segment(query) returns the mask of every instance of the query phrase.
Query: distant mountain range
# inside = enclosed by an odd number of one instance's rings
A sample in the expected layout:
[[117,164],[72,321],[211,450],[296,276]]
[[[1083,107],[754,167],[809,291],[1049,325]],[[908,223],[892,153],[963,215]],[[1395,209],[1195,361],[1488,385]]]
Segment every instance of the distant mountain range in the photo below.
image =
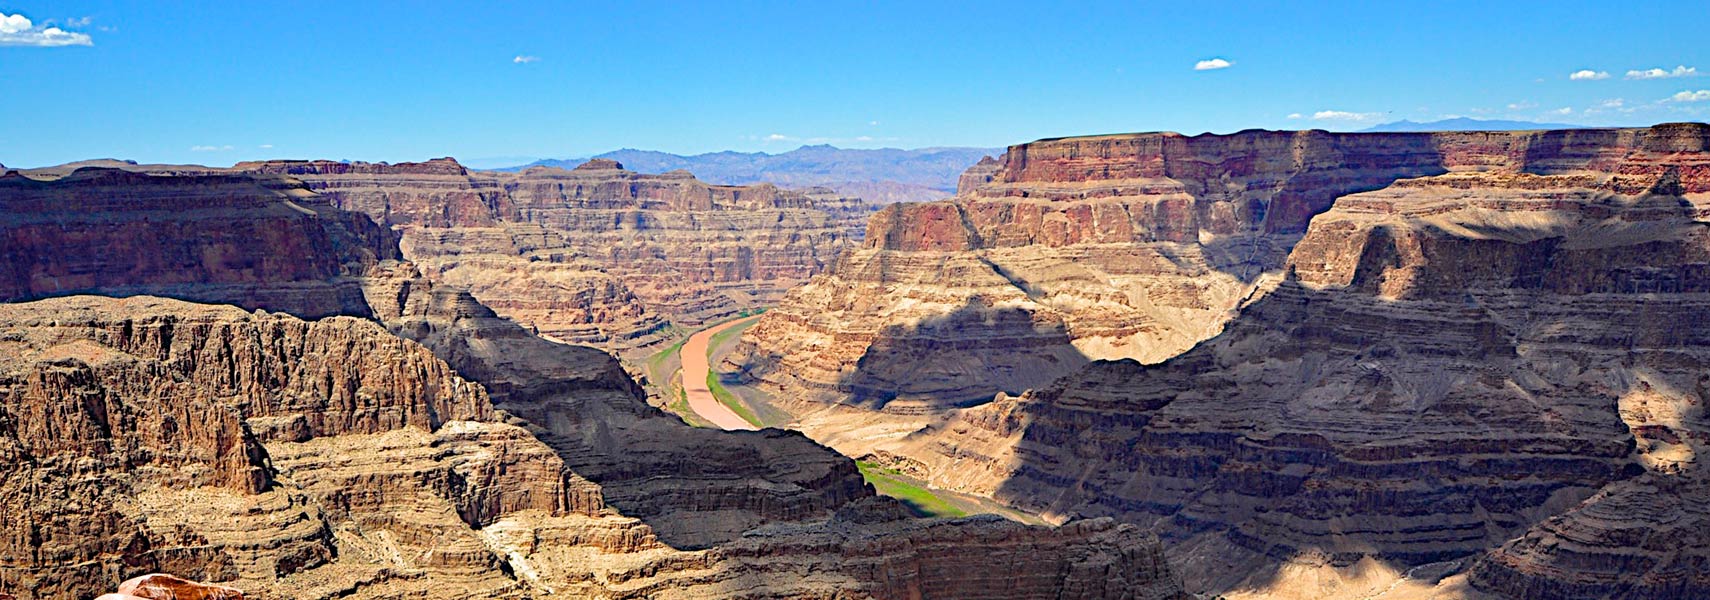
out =
[[1358,132],[1418,132],[1441,131],[1473,131],[1583,129],[1591,127],[1584,125],[1507,120],[1483,120],[1462,117],[1426,122],[1419,122],[1404,120],[1377,125]]
[[[655,151],[623,149],[590,157],[616,160],[631,170],[646,173],[660,173],[681,169],[690,171],[702,180],[721,184],[740,185],[767,182],[790,188],[822,186],[879,203],[935,200],[953,195],[960,174],[985,156],[1001,156],[1003,148],[940,147],[909,150],[897,149],[843,149],[828,145],[812,145],[777,154],[726,151],[686,156]],[[588,158],[539,160],[529,164],[496,170],[515,171],[534,166],[574,168]]]

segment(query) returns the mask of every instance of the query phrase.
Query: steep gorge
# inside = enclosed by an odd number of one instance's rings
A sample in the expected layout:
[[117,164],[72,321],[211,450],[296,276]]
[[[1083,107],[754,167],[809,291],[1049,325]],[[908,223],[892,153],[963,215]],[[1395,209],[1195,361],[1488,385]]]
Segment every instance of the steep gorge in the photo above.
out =
[[[21,287],[16,299],[75,294],[0,307],[0,550],[0,590],[27,599],[93,596],[134,575],[156,570],[235,586],[259,598],[524,598],[547,594],[615,598],[820,597],[1171,598],[1180,594],[1154,537],[1130,525],[1099,519],[1048,529],[992,519],[916,520],[863,483],[852,462],[793,432],[733,434],[693,429],[651,407],[610,354],[542,339],[455,286],[421,277],[415,265],[397,260],[396,238],[360,215],[341,211],[291,177],[198,172],[161,175],[94,169],[43,182],[9,173],[0,183],[5,235],[33,241],[38,230],[62,235],[4,255],[6,272],[32,274],[25,284],[77,272],[90,282],[75,288]],[[265,259],[230,269],[228,241],[260,227],[278,229],[254,255],[287,255],[319,269]],[[119,251],[98,260],[52,239]],[[187,221],[142,243],[129,233]],[[283,313],[350,314],[307,321]],[[196,304],[149,294],[239,306]]]
[[[1710,305],[1710,125],[1672,123],[1650,129],[1345,137],[1352,144],[1419,142],[1440,149],[1440,172],[1340,192],[1310,221],[1312,202],[1273,204],[1249,235],[1288,241],[1286,258],[1270,267],[1275,281],[1227,299],[1232,310],[1208,314],[1209,339],[1150,365],[1131,359],[1091,362],[1050,384],[933,418],[842,410],[838,419],[803,420],[805,432],[857,451],[874,450],[943,487],[977,493],[1057,518],[1109,516],[1156,530],[1190,588],[1238,597],[1368,597],[1389,591],[1454,598],[1695,598],[1710,592],[1701,570],[1710,550],[1701,534],[1703,418],[1710,340],[1703,337]],[[1023,219],[981,220],[985,213],[1022,214],[1006,194],[974,192],[947,204],[917,206],[876,218],[870,245],[790,297],[799,303],[836,284],[875,292],[880,284],[854,279],[867,262],[976,261],[1015,238],[1048,249],[1059,239],[1086,239],[1116,222],[1116,240],[1131,237],[1125,219],[1095,219],[1069,238],[1041,238],[1050,228],[1006,230]],[[1053,152],[1020,146],[979,190],[1074,190],[1074,199],[1041,204],[1073,215],[1088,185],[1037,181],[1109,174],[1126,185],[1146,168],[1145,154],[1087,167],[1112,138],[1039,142]],[[971,345],[944,334],[1008,336],[1003,320],[968,318],[963,325],[919,336],[924,353],[957,354]],[[1184,198],[1179,224],[1199,224],[1201,247],[1217,246],[1216,204],[1197,210]],[[878,439],[853,439],[835,425],[861,416],[907,422]],[[780,308],[771,334],[754,329],[757,345],[786,328],[812,305]],[[847,329],[880,300],[854,306],[830,304]],[[798,339],[838,338],[859,349],[859,335],[809,332]],[[1037,294],[1041,306],[1089,287],[1079,282],[1062,294]],[[1188,240],[1149,247],[1189,257]],[[910,285],[886,280],[884,290],[926,289],[925,274]],[[839,363],[824,354],[804,357],[821,370]],[[1269,155],[1257,152],[1238,163],[1263,163]],[[1143,221],[1150,233],[1173,227]],[[1032,361],[1052,350],[1025,349]],[[1127,290],[1156,297],[1157,287]],[[1189,269],[1178,282],[1208,273]]]

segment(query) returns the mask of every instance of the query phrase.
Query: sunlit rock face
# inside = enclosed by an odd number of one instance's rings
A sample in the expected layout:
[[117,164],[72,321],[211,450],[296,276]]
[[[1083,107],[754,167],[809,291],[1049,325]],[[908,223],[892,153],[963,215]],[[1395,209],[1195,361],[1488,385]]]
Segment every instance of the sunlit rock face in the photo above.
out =
[[[79,288],[36,288],[0,306],[0,556],[0,593],[28,600],[96,597],[129,577],[156,572],[229,587],[259,598],[704,598],[799,597],[1180,598],[1181,591],[1154,536],[1132,525],[1098,519],[1049,529],[995,519],[919,520],[866,485],[852,461],[791,431],[732,434],[694,428],[645,404],[640,389],[611,355],[594,348],[555,343],[496,313],[463,288],[423,277],[415,264],[398,260],[397,238],[361,214],[340,211],[293,179],[185,167],[179,172],[80,171],[0,180],[0,222],[25,251],[0,253],[0,273],[84,273]],[[232,247],[239,234],[271,245],[247,250]],[[118,253],[104,258],[81,249],[85,245]],[[156,593],[133,585],[133,597]]]
[[775,302],[788,288],[823,270],[841,251],[859,239],[861,220],[870,212],[863,201],[816,188],[792,192],[771,185],[727,186],[706,184],[684,170],[655,175],[630,172],[612,160],[593,160],[572,170],[538,167],[515,173],[470,171],[448,158],[420,163],[382,164],[321,161],[281,161],[238,164],[234,170],[291,176],[341,208],[360,212],[403,233],[403,251],[429,278],[469,288],[477,298],[501,314],[553,338],[624,351],[662,341],[661,329],[670,323],[694,325]]
[[[215,588],[157,576],[119,586],[120,598],[242,598],[232,588],[260,597],[443,598],[530,598],[548,594],[610,598],[834,597],[1181,598],[1155,537],[1133,526],[1100,519],[1047,529],[997,519],[917,520],[863,485],[851,462],[795,434],[775,430],[739,436],[695,429],[645,406],[609,355],[532,338],[454,293],[393,326],[417,331],[435,350],[395,336],[377,323],[343,316],[307,322],[289,316],[156,298],[75,296],[0,306],[0,419],[0,510],[0,589],[24,599],[93,597],[133,574],[159,571],[224,585]],[[502,394],[493,396],[457,371],[485,377]],[[497,362],[524,349],[523,359]]]
[[1663,126],[1652,130],[1382,134],[1250,131],[1229,135],[1140,134],[1044,140],[1012,147],[1001,160],[983,162],[965,173],[956,199],[888,207],[870,219],[865,242],[826,273],[797,288],[745,336],[746,349],[731,361],[783,397],[882,406],[898,398],[940,407],[980,401],[1000,391],[1012,394],[1050,382],[1092,360],[1128,358],[1154,364],[1218,333],[1243,300],[1281,279],[1286,258],[1311,221],[1341,196],[1383,188],[1401,179],[1457,172],[1562,173],[1589,172],[1622,177],[1657,176],[1664,167],[1680,168],[1686,181],[1701,179],[1704,165],[1672,163],[1670,157],[1698,143],[1689,128]]
[[1312,221],[1286,261],[1282,283],[1244,302],[1220,334],[1162,363],[1096,362],[1046,387],[968,410],[897,445],[942,485],[980,492],[1047,514],[1112,516],[1159,530],[1190,587],[1232,593],[1279,593],[1305,583],[1292,575],[1322,567],[1344,577],[1343,597],[1383,591],[1354,585],[1363,569],[1396,574],[1424,565],[1456,572],[1446,597],[1698,597],[1710,592],[1697,567],[1710,558],[1710,546],[1698,534],[1705,477],[1697,461],[1704,444],[1710,314],[1710,127],[1666,126],[1605,134],[1628,144],[1620,157],[1569,168],[1459,172],[1400,181],[1380,190],[1343,196]]
[[107,294],[150,294],[292,312],[310,318],[339,314],[368,316],[358,278],[378,262],[399,259],[396,236],[361,215],[340,210],[295,182],[277,178],[222,174],[155,175],[91,166],[52,179],[27,177],[15,171],[0,175],[0,245],[6,252],[0,263],[0,300],[13,301],[96,291]]

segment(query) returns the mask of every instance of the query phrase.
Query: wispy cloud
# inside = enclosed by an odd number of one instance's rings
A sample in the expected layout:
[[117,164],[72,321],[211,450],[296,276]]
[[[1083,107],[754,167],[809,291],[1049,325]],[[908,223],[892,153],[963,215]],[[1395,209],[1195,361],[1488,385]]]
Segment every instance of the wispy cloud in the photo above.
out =
[[764,140],[769,142],[784,141],[799,141],[800,138],[777,133],[773,133],[764,137]]
[[1703,102],[1710,101],[1710,90],[1700,90],[1696,91],[1682,91],[1671,96],[1667,101],[1678,102]]
[[1640,80],[1694,77],[1698,75],[1696,68],[1680,65],[1671,71],[1660,68],[1655,68],[1644,70],[1629,70],[1624,78]]
[[221,152],[234,150],[234,146],[230,145],[217,146],[211,145],[197,145],[191,147],[189,151],[196,152]]
[[1377,120],[1383,117],[1383,113],[1373,112],[1357,112],[1334,110],[1324,110],[1313,113],[1312,120],[1329,121],[1337,121],[1360,122],[1372,121]]
[[1619,108],[1625,105],[1625,101],[1621,98],[1613,98],[1615,99],[1610,99],[1600,102],[1598,106],[1602,108]]
[[1529,101],[1520,101],[1522,102],[1511,103],[1506,106],[1510,110],[1524,110],[1537,107],[1539,105],[1535,102]]
[[262,144],[257,147],[260,149],[273,149],[275,145],[271,144]]
[[1212,58],[1212,59],[1197,61],[1193,69],[1197,71],[1215,70],[1228,68],[1234,65],[1233,62],[1220,58]]
[[10,15],[0,12],[0,46],[56,47],[73,46],[93,46],[92,39],[88,34],[67,31],[51,26],[36,26],[32,21],[21,14]]
[[1563,107],[1561,108],[1555,109],[1548,112],[1548,114],[1560,116],[1572,115],[1573,109],[1570,107]]
[[1578,81],[1601,80],[1610,78],[1610,74],[1605,71],[1597,71],[1586,69],[1573,72],[1569,76],[1570,80]]
[[537,62],[541,59],[537,56],[527,55],[518,55],[513,58],[513,64],[528,64]]
[[67,19],[66,25],[70,27],[85,27],[90,25],[93,21],[92,17],[85,16],[85,17]]
[[1292,113],[1286,116],[1289,119],[1300,119],[1304,116],[1300,113]]

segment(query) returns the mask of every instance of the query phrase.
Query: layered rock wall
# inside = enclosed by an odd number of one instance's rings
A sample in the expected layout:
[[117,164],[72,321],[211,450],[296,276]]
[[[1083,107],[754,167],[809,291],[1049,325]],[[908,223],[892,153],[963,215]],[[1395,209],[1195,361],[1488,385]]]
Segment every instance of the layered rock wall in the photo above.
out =
[[159,176],[113,169],[85,168],[58,179],[41,181],[13,172],[0,178],[0,239],[7,255],[0,262],[0,299],[14,301],[96,291],[111,294],[150,294],[292,312],[310,318],[331,315],[369,315],[357,278],[378,262],[399,257],[395,235],[357,214],[341,211],[300,186],[286,180],[217,174]]
[[1018,393],[1072,371],[1089,360],[1130,358],[1153,364],[1216,334],[1242,300],[1280,279],[1287,255],[1311,220],[1344,195],[1383,188],[1398,180],[1456,172],[1555,174],[1591,172],[1614,178],[1607,185],[1627,193],[1674,168],[1685,182],[1703,181],[1703,163],[1674,160],[1682,153],[1700,153],[1701,133],[1689,123],[1648,129],[1394,134],[1250,131],[1229,135],[1144,134],[1044,140],[1012,147],[1003,159],[970,168],[955,200],[888,207],[871,218],[865,242],[826,273],[795,290],[745,335],[745,348],[731,362],[784,396],[881,406],[898,398],[941,406],[980,401],[996,392]]
[[1700,333],[1710,314],[1709,178],[1703,149],[1710,127],[1640,131],[1618,160],[1577,160],[1544,174],[1508,171],[1462,172],[1402,181],[1381,190],[1345,196],[1314,220],[1287,260],[1285,282],[1246,303],[1221,334],[1152,367],[1132,361],[1097,362],[1041,390],[971,409],[898,445],[940,485],[984,493],[1048,515],[1111,516],[1157,529],[1192,587],[1219,592],[1279,594],[1303,583],[1285,575],[1311,565],[1351,576],[1374,560],[1397,573],[1440,563],[1471,591],[1511,598],[1693,597],[1707,592],[1695,569],[1710,553],[1689,529],[1702,518],[1692,506],[1704,482],[1696,461],[1704,437],[1702,372],[1710,363],[1710,339]]
[[693,325],[775,302],[786,289],[819,272],[859,235],[866,204],[822,189],[789,192],[771,185],[727,186],[705,184],[683,170],[653,176],[626,171],[614,161],[596,159],[573,170],[538,167],[517,173],[471,172],[449,159],[394,165],[321,161],[242,163],[234,170],[293,176],[340,207],[361,212],[404,233],[404,253],[430,277],[466,287],[501,314],[558,339],[622,350],[663,340],[661,329],[669,322]]

